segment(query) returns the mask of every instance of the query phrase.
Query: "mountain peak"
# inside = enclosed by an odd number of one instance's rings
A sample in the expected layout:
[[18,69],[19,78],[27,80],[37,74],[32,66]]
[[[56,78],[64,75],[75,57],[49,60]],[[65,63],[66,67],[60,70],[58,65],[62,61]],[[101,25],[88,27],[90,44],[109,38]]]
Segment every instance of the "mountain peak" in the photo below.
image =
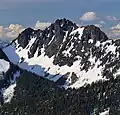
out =
[[25,29],[22,33],[21,31],[21,35],[20,33],[17,39],[19,44],[24,48],[26,47],[26,46],[29,42],[31,36],[33,35],[34,29],[33,29],[29,27],[30,28]]
[[106,34],[102,31],[100,30],[101,29],[93,25],[88,25],[86,26],[85,27],[85,28],[83,32],[83,37],[84,39],[89,38],[87,39],[91,38],[96,41],[97,41],[97,40],[102,42],[108,40],[109,39]]
[[70,26],[76,26],[76,28],[77,28],[76,24],[69,20],[65,18],[61,19],[57,19],[54,24],[61,25],[62,25],[65,26],[63,25]]
[[[89,115],[94,114],[98,115],[109,114],[119,115],[120,108],[116,108],[120,105],[119,95],[120,85],[120,39],[109,39],[97,26],[91,25],[79,27],[74,23],[66,19],[58,19],[48,27],[44,30],[34,30],[30,28],[25,29],[14,41],[7,45],[0,41],[0,103],[1,101],[0,110],[0,114],[25,114],[23,113],[30,114],[30,113],[37,114],[44,114],[44,110],[46,114],[74,114]],[[34,102],[34,106],[31,106],[30,102]],[[67,110],[64,110],[64,106],[66,106]],[[54,104],[58,101],[58,105]],[[48,94],[44,95],[46,91]],[[66,105],[63,106],[64,101]],[[64,88],[69,90],[65,91]],[[112,107],[110,102],[112,102]],[[78,88],[78,90],[74,90]],[[30,108],[32,108],[30,112]]]
[[[88,83],[90,84],[98,80],[107,80],[105,79],[115,76],[110,72],[112,71],[108,71],[109,74],[105,74],[107,70],[109,70],[108,66],[104,66],[102,65],[107,65],[109,61],[110,63],[111,58],[107,59],[105,58],[109,55],[108,54],[111,56],[115,55],[116,47],[112,40],[108,39],[108,38],[105,33],[101,31],[97,26],[91,25],[79,27],[74,23],[66,19],[58,19],[48,27],[44,30],[34,30],[30,28],[29,28],[22,32],[16,40],[15,42],[16,44],[15,49],[16,47],[16,52],[20,59],[17,63],[24,64],[22,63],[28,64],[27,66],[28,70],[32,71],[41,76],[43,76],[50,80],[52,80],[56,82],[62,78],[66,79],[61,81],[67,81],[71,87],[80,87]],[[114,65],[113,71],[115,71],[116,67]],[[116,59],[117,61],[117,56]]]

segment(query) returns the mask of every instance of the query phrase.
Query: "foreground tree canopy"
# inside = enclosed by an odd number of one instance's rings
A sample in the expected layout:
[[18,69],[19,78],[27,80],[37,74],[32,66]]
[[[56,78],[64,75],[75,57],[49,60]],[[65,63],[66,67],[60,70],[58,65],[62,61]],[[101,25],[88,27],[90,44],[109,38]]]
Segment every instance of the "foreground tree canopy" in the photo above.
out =
[[119,115],[120,111],[120,81],[119,76],[117,79],[113,79],[104,82],[100,81],[91,85],[77,89],[70,89],[66,90],[62,88],[57,87],[55,83],[49,81],[41,77],[39,77],[26,71],[20,76],[20,77],[17,81],[17,86],[15,89],[15,94],[11,102],[11,103],[4,104],[4,105],[0,107],[0,114],[3,115],[99,115],[99,113],[103,112],[108,109],[109,109],[109,111],[110,115]]

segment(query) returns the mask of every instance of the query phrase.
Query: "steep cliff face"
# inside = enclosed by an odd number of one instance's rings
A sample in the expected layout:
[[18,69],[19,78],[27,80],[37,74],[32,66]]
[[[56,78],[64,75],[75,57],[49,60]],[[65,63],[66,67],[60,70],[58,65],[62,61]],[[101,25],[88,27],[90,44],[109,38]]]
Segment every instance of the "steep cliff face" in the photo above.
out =
[[[58,83],[59,85],[63,85],[65,87],[73,87],[78,88],[86,85],[87,84],[101,80],[108,80],[112,78],[114,78],[118,75],[120,71],[119,67],[120,63],[119,59],[120,55],[120,48],[119,46],[120,40],[112,40],[107,37],[104,32],[102,32],[99,28],[94,26],[95,25],[89,25],[84,27],[79,27],[74,23],[68,20],[64,19],[58,19],[52,24],[47,28],[44,30],[34,30],[30,28],[28,28],[21,33],[15,41],[13,41],[12,45],[9,46],[3,49],[12,62],[19,65],[21,67],[35,73],[48,79]],[[9,50],[14,53],[9,55]],[[15,58],[14,60],[13,58],[13,54]]]

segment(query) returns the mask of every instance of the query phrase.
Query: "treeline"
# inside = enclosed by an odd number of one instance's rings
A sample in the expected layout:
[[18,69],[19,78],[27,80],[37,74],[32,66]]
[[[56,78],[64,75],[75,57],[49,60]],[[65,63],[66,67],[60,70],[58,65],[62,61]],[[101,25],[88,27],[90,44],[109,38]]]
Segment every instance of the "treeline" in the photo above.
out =
[[39,77],[26,71],[25,71],[17,81],[17,86],[15,89],[15,94],[10,104],[4,104],[4,105],[0,107],[0,111],[1,115],[98,115],[102,112],[103,112],[107,109],[109,109],[109,114],[112,115],[120,115],[120,78],[118,77],[115,79],[111,79],[108,81],[104,81],[106,82],[100,81],[87,86],[77,89],[70,89],[66,90],[62,88],[57,87],[56,84],[41,77]]

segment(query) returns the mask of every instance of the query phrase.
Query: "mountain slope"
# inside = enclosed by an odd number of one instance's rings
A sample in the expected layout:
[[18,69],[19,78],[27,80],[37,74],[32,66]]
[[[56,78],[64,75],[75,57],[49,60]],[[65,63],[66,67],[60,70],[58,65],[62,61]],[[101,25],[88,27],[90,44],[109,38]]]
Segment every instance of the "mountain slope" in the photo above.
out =
[[[2,44],[4,47],[0,51],[0,70],[1,74],[0,85],[0,98],[2,103],[0,107],[0,114],[7,115],[25,114],[28,115],[68,115],[102,115],[106,114],[115,115],[119,115],[120,111],[120,60],[119,62],[120,54],[120,40],[114,40],[110,39],[98,28],[92,25],[83,27],[79,27],[71,21],[64,19],[58,19],[49,27],[44,30],[35,30],[28,28],[24,31],[13,41],[7,45]],[[62,86],[64,87],[57,87]],[[66,89],[62,88],[65,87]]]
[[79,27],[74,23],[68,20],[64,19],[59,19],[49,26],[49,27],[44,30],[34,30],[30,28],[28,28],[19,35],[17,39],[12,42],[12,44],[7,47],[3,49],[11,61],[21,67],[37,74],[55,82],[67,88],[68,87],[72,87],[78,88],[86,85],[87,84],[101,80],[108,80],[112,78],[114,78],[118,75],[120,70],[119,67],[120,48],[119,46],[120,40],[112,40],[107,37],[104,32],[103,32],[98,28],[92,25],[83,27]]
[[62,89],[57,87],[55,83],[43,78],[30,73],[29,74],[27,71],[23,73],[17,81],[17,85],[15,89],[15,93],[13,98],[11,101],[11,103],[5,104],[1,107],[0,108],[0,113],[4,115],[15,115],[19,114],[34,115],[119,115],[120,111],[120,77],[116,78],[117,79],[112,79],[108,81],[100,81],[96,83],[92,83],[91,85],[87,85],[86,87],[82,87],[78,89],[66,89],[68,90]]
[[16,83],[17,76],[18,78],[21,73],[21,69],[16,66],[17,65],[12,64],[6,55],[2,50],[1,48],[0,51],[0,104],[6,103],[11,101],[11,100],[13,96],[14,91],[14,87],[16,86],[15,82]]

